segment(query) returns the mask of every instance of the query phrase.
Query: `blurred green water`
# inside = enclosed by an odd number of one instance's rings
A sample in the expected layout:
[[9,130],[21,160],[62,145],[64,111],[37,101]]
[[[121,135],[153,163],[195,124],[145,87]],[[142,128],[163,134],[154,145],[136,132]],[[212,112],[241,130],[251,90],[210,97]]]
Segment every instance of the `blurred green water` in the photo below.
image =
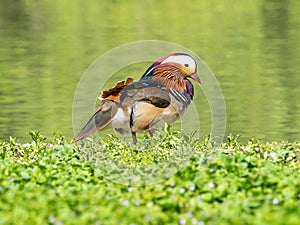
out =
[[[300,70],[300,3],[296,0],[288,0],[220,1],[177,1],[148,1],[98,0],[82,1],[20,0],[16,1],[0,0],[0,139],[6,139],[10,136],[15,136],[22,140],[29,140],[28,131],[38,129],[47,136],[55,131],[60,132],[69,137],[73,137],[72,120],[72,107],[74,93],[79,80],[86,69],[96,58],[113,48],[125,43],[149,39],[170,41],[186,47],[203,58],[219,80],[226,101],[227,113],[227,133],[241,134],[244,141],[254,136],[266,140],[299,140],[300,114],[300,78],[298,74]],[[203,133],[209,133],[210,117],[208,105],[202,92],[197,88],[197,104],[204,109],[200,120]],[[147,64],[133,68],[130,75],[137,78],[145,71]],[[107,86],[126,75],[120,71]]]

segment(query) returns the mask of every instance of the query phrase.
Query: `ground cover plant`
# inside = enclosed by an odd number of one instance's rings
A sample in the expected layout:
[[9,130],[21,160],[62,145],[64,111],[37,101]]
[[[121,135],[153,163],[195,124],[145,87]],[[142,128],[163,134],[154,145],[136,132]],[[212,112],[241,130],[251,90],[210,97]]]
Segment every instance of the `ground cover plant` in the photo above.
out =
[[[229,135],[223,144],[214,149],[209,139],[200,142],[184,135],[167,130],[164,134],[156,134],[149,147],[154,151],[145,150],[145,141],[149,138],[146,134],[137,146],[119,140],[111,135],[99,141],[96,152],[91,155],[87,146],[83,147],[59,135],[47,139],[37,132],[30,132],[32,142],[23,144],[12,138],[8,141],[0,141],[0,224],[157,224],[296,224],[300,224],[300,159],[300,143],[277,142],[267,143],[252,139],[245,143],[240,143],[237,136]],[[122,168],[133,168],[147,168],[138,171],[145,180],[138,183],[125,183],[125,179],[120,179]],[[117,162],[115,174],[110,167],[111,163],[101,163],[101,158]],[[166,176],[156,182],[151,180],[161,169]],[[168,162],[165,167],[159,166],[155,172],[146,170],[162,162]],[[208,161],[202,157],[207,156],[212,149],[216,151]],[[109,169],[117,176],[109,175]],[[175,152],[185,148],[186,152]],[[163,170],[171,167],[175,170]]]

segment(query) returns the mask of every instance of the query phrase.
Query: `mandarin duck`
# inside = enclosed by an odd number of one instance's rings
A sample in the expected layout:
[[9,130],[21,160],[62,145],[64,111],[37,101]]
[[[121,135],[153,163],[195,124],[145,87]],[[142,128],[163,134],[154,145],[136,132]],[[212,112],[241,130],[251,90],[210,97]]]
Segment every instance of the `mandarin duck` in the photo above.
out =
[[133,78],[127,78],[127,80],[118,82],[113,88],[103,91],[101,95],[102,100],[96,109],[95,113],[75,138],[75,142],[81,140],[98,131],[102,130],[110,125],[118,132],[122,134],[126,132],[131,132],[134,143],[137,143],[136,132],[140,132],[149,131],[152,137],[153,132],[152,128],[159,123],[163,124],[173,122],[179,118],[186,110],[194,96],[194,88],[192,84],[187,78],[190,78],[201,84],[200,79],[196,73],[197,67],[195,60],[190,55],[182,53],[176,53],[165,56],[153,63],[145,72],[138,82],[133,82]]

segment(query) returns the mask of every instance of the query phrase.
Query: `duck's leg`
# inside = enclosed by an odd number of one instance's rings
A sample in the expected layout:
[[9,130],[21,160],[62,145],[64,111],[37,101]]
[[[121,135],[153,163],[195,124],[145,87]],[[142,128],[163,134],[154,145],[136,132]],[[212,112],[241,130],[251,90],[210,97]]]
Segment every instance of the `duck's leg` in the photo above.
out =
[[133,143],[136,144],[137,142],[136,132],[131,132],[132,134]]
[[154,130],[150,129],[149,132],[149,133],[152,138],[155,132]]

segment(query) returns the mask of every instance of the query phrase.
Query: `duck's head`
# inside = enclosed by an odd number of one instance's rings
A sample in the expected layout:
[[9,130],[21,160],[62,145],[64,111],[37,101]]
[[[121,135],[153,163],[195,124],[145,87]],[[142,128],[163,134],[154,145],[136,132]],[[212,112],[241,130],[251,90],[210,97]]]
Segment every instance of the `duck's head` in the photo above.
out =
[[146,71],[143,75],[141,79],[150,79],[157,73],[155,73],[158,69],[161,73],[166,72],[166,73],[170,72],[170,74],[175,74],[180,78],[184,79],[189,77],[196,81],[196,82],[201,83],[201,81],[198,75],[197,74],[197,66],[196,62],[190,55],[183,53],[174,53],[163,57],[152,64]]

